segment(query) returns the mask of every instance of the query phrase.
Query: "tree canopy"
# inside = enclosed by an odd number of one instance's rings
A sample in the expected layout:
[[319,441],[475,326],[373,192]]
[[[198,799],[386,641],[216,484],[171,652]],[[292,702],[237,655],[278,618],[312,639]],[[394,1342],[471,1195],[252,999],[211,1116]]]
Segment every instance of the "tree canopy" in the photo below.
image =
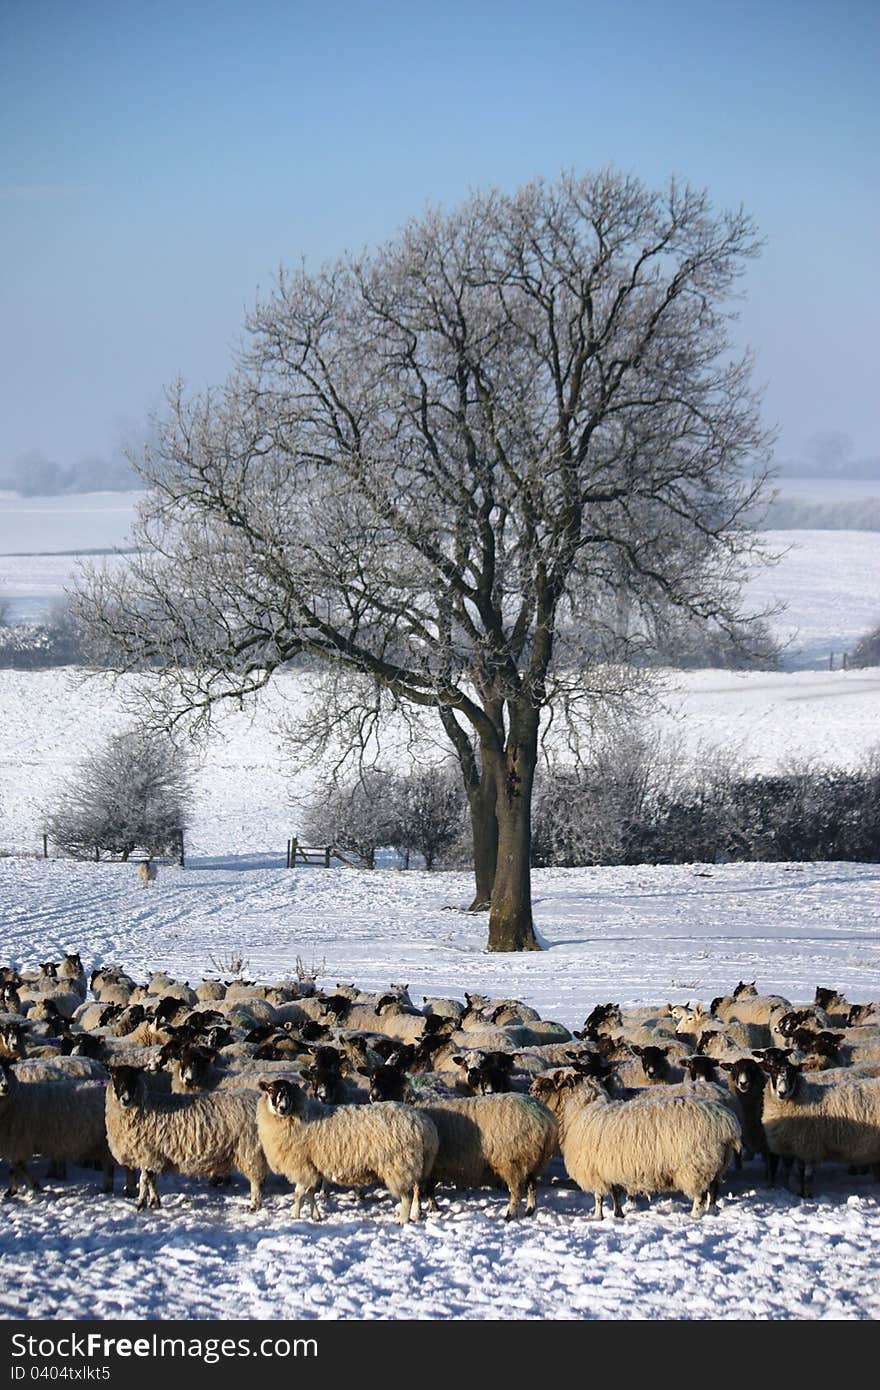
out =
[[[282,665],[304,652],[376,685],[395,699],[436,711],[459,757],[475,819],[492,836],[490,949],[534,946],[529,885],[529,811],[542,712],[594,695],[603,661],[640,637],[658,606],[734,631],[743,561],[755,547],[746,523],[763,484],[767,445],[748,355],[733,352],[729,329],[733,291],[760,241],[743,211],[714,213],[707,193],[673,181],[661,192],[612,171],[474,195],[453,212],[430,211],[373,252],[342,258],[315,271],[284,271],[247,319],[244,345],[225,385],[197,395],[173,388],[154,442],[135,463],[148,491],[139,521],[140,552],[123,573],[93,573],[81,601],[84,614],[131,666],[159,665],[169,719],[205,716],[219,701],[256,694]],[[626,631],[620,631],[621,595],[626,597]]]

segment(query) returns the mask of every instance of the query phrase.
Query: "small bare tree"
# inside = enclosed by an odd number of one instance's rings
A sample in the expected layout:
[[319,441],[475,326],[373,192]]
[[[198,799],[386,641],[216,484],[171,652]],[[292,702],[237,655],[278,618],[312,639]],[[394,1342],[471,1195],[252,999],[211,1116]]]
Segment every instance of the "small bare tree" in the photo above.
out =
[[83,762],[77,774],[69,782],[45,822],[51,840],[74,858],[92,858],[108,855],[127,860],[137,848],[151,858],[176,849],[179,834],[187,825],[192,797],[188,757],[166,737],[135,728],[111,737],[105,746]]
[[401,851],[421,853],[428,871],[432,869],[437,861],[461,836],[466,818],[467,803],[458,770],[447,765],[434,768],[419,769],[397,780],[395,791],[396,815],[398,826],[395,844]]
[[302,831],[312,845],[331,847],[354,854],[370,869],[375,868],[375,857],[378,849],[396,844],[399,835],[392,774],[375,769],[365,769],[359,777],[346,783],[338,782],[331,784],[308,805]]

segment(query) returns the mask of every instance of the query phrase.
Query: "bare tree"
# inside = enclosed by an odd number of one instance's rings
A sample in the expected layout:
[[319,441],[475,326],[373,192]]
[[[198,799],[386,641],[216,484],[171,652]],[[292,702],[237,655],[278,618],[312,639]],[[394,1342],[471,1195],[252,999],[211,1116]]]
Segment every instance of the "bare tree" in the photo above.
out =
[[140,552],[125,575],[92,574],[81,609],[131,667],[153,662],[166,677],[156,718],[205,718],[220,701],[254,695],[291,659],[306,652],[381,688],[391,700],[436,711],[459,759],[472,810],[479,892],[490,893],[489,950],[535,949],[530,890],[530,807],[542,719],[592,699],[618,594],[625,590],[639,622],[660,602],[722,627],[734,624],[743,560],[754,548],[743,522],[760,493],[768,447],[747,356],[736,358],[729,337],[729,300],[759,241],[743,211],[714,213],[707,194],[676,183],[655,193],[634,179],[607,172],[532,182],[513,194],[477,194],[451,215],[430,212],[370,255],[343,258],[315,273],[281,273],[273,291],[251,314],[237,367],[223,387],[192,399],[175,387],[156,442],[136,465],[149,491],[139,519]]
[[374,769],[367,769],[358,777],[344,784],[331,785],[312,799],[307,808],[302,831],[313,845],[331,847],[356,854],[367,868],[374,869],[376,851],[383,846],[392,846],[397,843],[399,827],[395,806],[395,780],[391,774]]
[[127,860],[136,848],[151,857],[177,848],[177,837],[187,824],[191,802],[190,768],[187,756],[166,737],[135,728],[111,737],[101,749],[84,761],[47,817],[47,830],[52,840],[74,858],[92,858],[107,854]]

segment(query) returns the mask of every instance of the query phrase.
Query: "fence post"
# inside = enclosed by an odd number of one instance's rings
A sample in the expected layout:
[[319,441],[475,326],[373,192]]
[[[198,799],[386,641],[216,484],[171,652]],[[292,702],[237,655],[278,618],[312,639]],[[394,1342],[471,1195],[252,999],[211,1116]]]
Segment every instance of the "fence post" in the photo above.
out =
[[833,672],[834,666],[834,655],[833,650],[830,654],[829,663],[829,670]]
[[298,841],[296,837],[292,837],[290,844],[290,868],[295,868],[296,864],[296,858],[298,846]]
[[848,654],[845,650],[842,656],[842,668],[845,672],[848,668]]
[[177,847],[177,860],[180,867],[185,867],[184,840],[184,834],[182,829],[175,832],[175,839]]
[[48,835],[44,832],[42,836],[43,846],[43,855],[44,859],[48,859]]
[[326,868],[330,868],[331,848],[332,847],[328,846],[325,849],[324,864]]

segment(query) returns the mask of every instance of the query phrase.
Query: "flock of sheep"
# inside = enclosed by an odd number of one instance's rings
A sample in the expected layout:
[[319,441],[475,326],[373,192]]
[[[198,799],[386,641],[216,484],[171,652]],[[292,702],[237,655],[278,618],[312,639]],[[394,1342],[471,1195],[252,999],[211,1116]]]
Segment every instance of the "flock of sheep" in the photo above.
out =
[[608,1197],[621,1217],[624,1197],[678,1190],[691,1199],[694,1216],[714,1206],[719,1181],[732,1160],[762,1158],[768,1182],[795,1163],[802,1197],[809,1194],[814,1169],[827,1161],[880,1172],[880,1004],[850,1004],[834,991],[818,988],[814,1003],[800,1006],[741,982],[729,997],[652,1009],[599,1005],[574,1035],[516,1000],[425,998],[417,1008],[403,985],[372,994],[347,985],[322,993],[310,982],[267,985],[204,979],[195,989],[160,972],[139,985],[116,965],[97,969],[88,982],[78,954],[28,971],[0,966],[0,1156],[9,1166],[8,1199],[25,1183],[40,1191],[31,1164],[39,1155],[59,1177],[66,1162],[102,1165],[105,1191],[112,1191],[115,1164],[126,1169],[126,1195],[137,1196],[137,1208],[160,1206],[156,1175],[169,1171],[221,1183],[237,1170],[250,1182],[251,1209],[258,1210],[269,1171],[293,1184],[295,1218],[307,1196],[313,1218],[321,1219],[315,1193],[334,1185],[360,1189],[379,1182],[399,1201],[399,1222],[419,1219],[423,1200],[436,1210],[435,1188],[507,1187],[506,1219],[535,1212],[539,1180],[559,1153],[570,1180],[594,1197],[598,1218]]

